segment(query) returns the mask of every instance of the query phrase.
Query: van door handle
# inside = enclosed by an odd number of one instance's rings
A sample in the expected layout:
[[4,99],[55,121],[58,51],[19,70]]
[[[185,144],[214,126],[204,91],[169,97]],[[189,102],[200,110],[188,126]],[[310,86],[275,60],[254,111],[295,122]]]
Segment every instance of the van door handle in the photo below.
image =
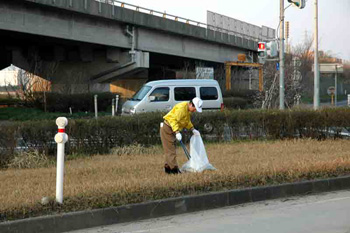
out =
[[171,105],[167,105],[166,108],[170,110],[172,106]]

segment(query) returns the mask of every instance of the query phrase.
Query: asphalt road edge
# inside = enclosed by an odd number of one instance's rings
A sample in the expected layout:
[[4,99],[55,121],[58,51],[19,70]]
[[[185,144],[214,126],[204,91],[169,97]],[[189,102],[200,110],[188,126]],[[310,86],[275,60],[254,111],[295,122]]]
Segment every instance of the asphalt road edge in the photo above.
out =
[[141,220],[159,217],[186,213],[236,205],[246,203],[266,200],[294,196],[311,194],[341,190],[350,189],[350,176],[344,176],[340,177],[315,180],[269,186],[258,187],[216,192],[197,195],[165,199],[136,204],[92,210],[88,211],[82,211],[49,216],[44,216],[6,222],[0,223],[0,233],[19,233],[24,232],[28,233],[32,232],[39,233],[58,233],[100,226]]

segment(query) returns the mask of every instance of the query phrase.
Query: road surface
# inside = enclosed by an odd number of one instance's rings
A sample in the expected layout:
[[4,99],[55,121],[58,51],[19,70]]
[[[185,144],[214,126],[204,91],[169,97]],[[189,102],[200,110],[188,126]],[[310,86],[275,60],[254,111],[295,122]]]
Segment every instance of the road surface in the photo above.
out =
[[260,202],[193,213],[152,219],[136,222],[112,225],[76,231],[73,233],[147,233],[219,233],[223,232],[256,233],[340,233],[350,233],[350,190],[302,197],[294,197]]

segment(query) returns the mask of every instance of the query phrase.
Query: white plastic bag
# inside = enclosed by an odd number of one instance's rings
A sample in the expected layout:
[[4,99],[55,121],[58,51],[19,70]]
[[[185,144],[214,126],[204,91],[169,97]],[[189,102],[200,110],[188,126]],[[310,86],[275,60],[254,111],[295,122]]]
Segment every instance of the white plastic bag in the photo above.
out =
[[209,162],[205,148],[201,136],[197,136],[193,135],[190,140],[190,155],[191,157],[189,161],[188,161],[182,166],[181,171],[192,172],[201,172],[205,170],[215,170],[215,169]]

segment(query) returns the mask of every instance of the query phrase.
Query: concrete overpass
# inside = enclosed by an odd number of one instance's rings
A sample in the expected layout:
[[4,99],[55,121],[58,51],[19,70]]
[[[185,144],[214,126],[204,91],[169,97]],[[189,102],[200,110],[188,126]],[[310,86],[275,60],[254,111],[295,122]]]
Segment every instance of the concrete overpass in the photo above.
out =
[[[199,62],[203,64],[222,64],[226,61],[237,61],[237,55],[242,53],[249,55],[251,63],[256,61],[257,38],[246,38],[241,35],[234,35],[205,27],[198,26],[163,17],[156,16],[151,12],[147,13],[93,0],[16,0],[8,1],[0,0],[0,36],[5,39],[0,46],[0,68],[8,67],[11,63],[19,67],[33,72],[52,81],[54,90],[64,89],[68,92],[95,91],[110,91],[109,83],[127,86],[122,80],[139,83],[138,79],[145,80],[149,79],[176,78],[176,70],[182,70],[185,58],[192,63]],[[72,90],[67,90],[67,83],[71,84]]]

